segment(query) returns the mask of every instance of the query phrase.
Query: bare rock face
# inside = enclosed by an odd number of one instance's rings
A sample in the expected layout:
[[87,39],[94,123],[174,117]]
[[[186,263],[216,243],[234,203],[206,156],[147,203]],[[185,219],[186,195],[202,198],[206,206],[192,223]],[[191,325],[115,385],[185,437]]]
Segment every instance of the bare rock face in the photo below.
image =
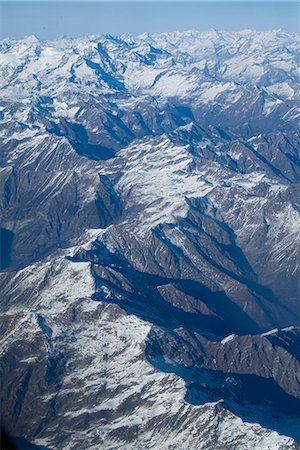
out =
[[237,449],[299,449],[299,253],[300,219],[299,186],[300,172],[298,124],[299,110],[297,64],[298,37],[279,31],[230,33],[213,31],[206,33],[191,32],[119,37],[102,36],[86,39],[40,42],[33,37],[18,41],[4,40],[0,46],[0,76],[1,90],[0,129],[2,144],[0,159],[1,319],[1,371],[2,389],[1,416],[9,434],[44,449],[135,449],[139,448],[225,450]]

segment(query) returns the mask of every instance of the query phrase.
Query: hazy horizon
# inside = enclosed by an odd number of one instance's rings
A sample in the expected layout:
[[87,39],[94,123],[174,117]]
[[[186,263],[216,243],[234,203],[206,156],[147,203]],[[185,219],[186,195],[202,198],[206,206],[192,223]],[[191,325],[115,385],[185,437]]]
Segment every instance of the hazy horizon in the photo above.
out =
[[87,2],[79,1],[8,1],[0,3],[0,16],[1,20],[0,39],[9,38],[18,39],[31,35],[36,35],[41,40],[58,38],[63,36],[67,36],[75,38],[95,34],[131,34],[136,35],[145,32],[153,33],[167,31],[182,31],[194,29],[205,31],[212,29],[218,29],[228,31],[240,31],[246,29],[264,30],[279,29],[290,32],[299,32],[299,4],[294,1],[285,2],[277,1],[217,1],[193,1],[189,2],[177,1],[91,1]]

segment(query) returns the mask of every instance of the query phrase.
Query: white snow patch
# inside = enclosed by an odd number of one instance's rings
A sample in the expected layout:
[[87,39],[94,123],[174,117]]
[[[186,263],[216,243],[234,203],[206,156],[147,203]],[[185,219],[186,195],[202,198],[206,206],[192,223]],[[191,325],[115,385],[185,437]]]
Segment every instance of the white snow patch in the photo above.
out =
[[232,334],[227,336],[221,340],[221,344],[225,344],[229,342],[235,338],[237,336],[234,334]]
[[278,333],[278,328],[274,328],[276,329],[273,329],[267,332],[262,333],[261,336],[267,336],[272,335]]

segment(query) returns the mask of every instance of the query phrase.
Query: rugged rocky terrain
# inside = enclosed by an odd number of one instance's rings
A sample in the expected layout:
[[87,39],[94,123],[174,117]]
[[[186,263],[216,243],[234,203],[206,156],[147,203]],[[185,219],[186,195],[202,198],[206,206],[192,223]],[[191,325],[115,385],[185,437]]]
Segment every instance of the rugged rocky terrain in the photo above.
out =
[[256,32],[248,30],[238,33],[212,31],[117,37],[105,36],[42,42],[33,37],[18,41],[3,40],[0,46],[1,109],[0,114],[1,152],[0,160],[1,256],[1,322],[2,418],[10,433],[46,449],[98,448],[113,449],[161,448],[166,449],[297,449],[299,438],[299,259],[300,224],[299,179],[300,169],[298,123],[299,119],[299,37],[282,31]]

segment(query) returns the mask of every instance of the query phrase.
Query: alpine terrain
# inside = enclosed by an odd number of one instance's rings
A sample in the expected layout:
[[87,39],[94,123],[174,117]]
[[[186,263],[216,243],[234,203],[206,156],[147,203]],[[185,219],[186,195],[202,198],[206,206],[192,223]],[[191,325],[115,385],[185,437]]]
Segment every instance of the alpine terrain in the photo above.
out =
[[205,32],[192,31],[133,36],[96,35],[87,38],[40,41],[33,36],[18,41],[6,39],[0,43],[0,97],[1,319],[1,416],[7,431],[22,448],[58,449],[265,450],[299,450],[300,391],[299,300],[300,223],[299,36],[279,30],[230,32],[213,31]]

